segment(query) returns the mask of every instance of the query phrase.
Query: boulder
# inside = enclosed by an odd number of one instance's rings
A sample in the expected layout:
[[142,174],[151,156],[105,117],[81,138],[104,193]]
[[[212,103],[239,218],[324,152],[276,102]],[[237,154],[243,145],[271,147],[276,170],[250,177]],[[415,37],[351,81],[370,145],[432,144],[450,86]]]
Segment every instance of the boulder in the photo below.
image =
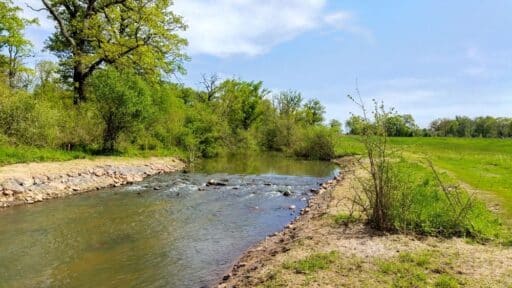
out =
[[25,188],[22,186],[16,181],[12,179],[11,179],[4,181],[3,185],[2,183],[3,190],[7,190],[11,191],[15,194],[21,193],[25,192]]
[[285,191],[281,191],[283,196],[288,197],[292,195],[292,193],[288,190],[283,190]]

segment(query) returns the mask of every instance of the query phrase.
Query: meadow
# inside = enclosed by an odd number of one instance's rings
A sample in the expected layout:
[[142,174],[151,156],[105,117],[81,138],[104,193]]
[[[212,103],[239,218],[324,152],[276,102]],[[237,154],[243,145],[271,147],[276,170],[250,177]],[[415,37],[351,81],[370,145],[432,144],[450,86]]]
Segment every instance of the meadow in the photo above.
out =
[[[493,199],[499,202],[506,220],[512,219],[512,139],[468,138],[436,137],[394,137],[390,139],[391,147],[403,155],[406,159],[425,163],[425,159],[430,159],[436,167],[447,174],[454,180],[468,188],[476,189],[480,197],[485,200]],[[340,155],[363,154],[363,148],[356,136],[343,136],[338,139],[336,145],[336,153]]]

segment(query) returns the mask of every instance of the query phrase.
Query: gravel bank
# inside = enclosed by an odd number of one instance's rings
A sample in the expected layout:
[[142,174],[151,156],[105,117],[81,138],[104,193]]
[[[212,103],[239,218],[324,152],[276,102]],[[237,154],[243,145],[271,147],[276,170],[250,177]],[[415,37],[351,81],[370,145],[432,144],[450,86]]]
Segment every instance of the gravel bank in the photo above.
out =
[[105,157],[92,160],[82,159],[63,162],[16,164],[0,167],[0,207],[6,207],[23,204],[29,204],[46,200],[94,190],[142,181],[146,177],[158,174],[172,172],[181,170],[185,167],[184,163],[176,158],[169,157],[165,158],[153,158],[141,159]]

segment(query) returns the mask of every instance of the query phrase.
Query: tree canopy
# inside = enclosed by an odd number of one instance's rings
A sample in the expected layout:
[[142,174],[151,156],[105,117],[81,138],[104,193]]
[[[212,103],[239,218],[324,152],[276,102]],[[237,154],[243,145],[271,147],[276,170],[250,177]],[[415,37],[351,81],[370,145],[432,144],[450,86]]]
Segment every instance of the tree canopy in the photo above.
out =
[[14,5],[11,0],[0,0],[0,51],[4,52],[0,57],[0,68],[3,73],[7,74],[8,81],[11,88],[15,88],[17,86],[16,79],[23,67],[22,60],[30,55],[32,47],[31,42],[25,38],[24,33],[26,26],[37,23],[37,19],[27,19],[20,16],[19,15],[21,8]]
[[165,74],[185,71],[181,62],[188,58],[182,51],[183,47],[187,45],[187,41],[177,33],[186,29],[183,19],[171,10],[173,2],[168,0],[42,0],[45,9],[56,23],[56,32],[47,40],[47,48],[54,53],[60,59],[61,71],[65,79],[72,83],[74,90],[74,104],[86,101],[86,81],[94,71],[103,66],[108,65],[119,67],[127,67],[148,77],[158,78]]

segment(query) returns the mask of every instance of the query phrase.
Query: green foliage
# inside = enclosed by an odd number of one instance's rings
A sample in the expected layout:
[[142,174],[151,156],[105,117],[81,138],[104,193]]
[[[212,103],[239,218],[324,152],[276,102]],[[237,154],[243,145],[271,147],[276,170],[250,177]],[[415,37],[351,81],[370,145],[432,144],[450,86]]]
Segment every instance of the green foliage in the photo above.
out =
[[324,160],[330,160],[335,157],[334,144],[334,138],[336,135],[332,130],[326,127],[322,126],[314,126],[301,130],[300,140],[294,148],[294,152],[295,156],[301,157],[309,159]]
[[71,81],[75,90],[75,103],[86,101],[85,88],[86,80],[92,75],[94,71],[105,65],[112,65],[122,70],[126,69],[134,70],[154,79],[160,79],[161,73],[184,72],[182,61],[187,58],[181,50],[188,42],[177,34],[187,28],[181,17],[171,11],[172,1],[168,0],[159,0],[147,2],[134,0],[111,1],[105,0],[80,0],[73,5],[59,0],[42,0],[45,8],[56,23],[56,32],[48,39],[47,48],[55,53],[60,60],[61,71],[64,78]]
[[[443,183],[441,188],[435,176],[423,165],[401,160],[394,165],[393,175],[399,184],[392,196],[393,201],[390,210],[390,216],[393,220],[393,227],[399,231],[406,233],[411,232],[428,235],[449,237],[454,236],[470,237],[480,241],[499,239],[506,235],[506,231],[497,217],[488,210],[483,202],[469,196],[467,192],[456,186]],[[445,179],[448,177],[442,174],[441,177]]]
[[[420,129],[416,124],[414,118],[409,114],[399,115],[390,110],[386,117],[384,125],[387,136],[392,137],[409,137],[417,135],[420,135]],[[349,130],[348,133],[352,135],[364,135],[366,129],[369,123],[365,123],[368,121],[364,117],[356,115],[352,115],[346,122],[346,125]]]
[[30,55],[32,47],[31,42],[25,38],[24,33],[26,26],[37,23],[37,20],[24,18],[19,15],[22,10],[20,7],[14,6],[12,0],[0,0],[0,52],[5,52],[0,55],[0,73],[7,74],[8,83],[11,88],[19,88],[23,86],[23,77],[22,73],[28,72],[28,68],[24,67],[22,61]]
[[8,144],[2,143],[0,146],[0,165],[15,164],[15,163],[34,162],[57,161],[64,161],[76,159],[81,159],[89,157],[86,153],[81,152],[77,151],[65,151],[53,149],[45,148],[40,148],[25,146],[13,146]]
[[430,124],[429,135],[435,136],[472,137],[499,138],[512,137],[512,118],[499,117],[497,118],[489,116],[483,117],[477,117],[472,119],[466,116],[457,116],[453,119],[446,118],[433,120]]
[[109,152],[113,152],[117,141],[120,134],[132,130],[143,129],[143,124],[149,119],[151,112],[151,92],[147,84],[141,78],[130,72],[120,72],[114,69],[105,69],[95,73],[91,81],[91,87],[94,92],[94,105],[104,123],[103,138],[103,150]]

